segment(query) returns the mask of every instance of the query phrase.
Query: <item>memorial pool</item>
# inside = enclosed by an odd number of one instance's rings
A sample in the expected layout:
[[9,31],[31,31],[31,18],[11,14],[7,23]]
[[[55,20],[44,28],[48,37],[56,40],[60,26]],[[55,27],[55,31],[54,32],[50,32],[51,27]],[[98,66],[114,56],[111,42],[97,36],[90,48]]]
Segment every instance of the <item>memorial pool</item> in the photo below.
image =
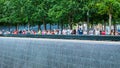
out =
[[0,37],[0,68],[119,68],[120,66],[120,44],[119,42],[101,41],[93,41],[85,40],[87,41],[79,40],[72,40],[54,39],[49,39],[31,38],[24,38],[6,37]]

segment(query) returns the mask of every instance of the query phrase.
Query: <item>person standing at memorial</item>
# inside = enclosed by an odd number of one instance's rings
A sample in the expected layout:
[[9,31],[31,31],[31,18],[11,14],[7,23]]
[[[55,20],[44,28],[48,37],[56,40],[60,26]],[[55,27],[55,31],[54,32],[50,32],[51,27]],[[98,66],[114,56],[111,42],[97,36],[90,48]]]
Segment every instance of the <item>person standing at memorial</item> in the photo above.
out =
[[81,35],[83,35],[83,31],[80,27],[78,30],[78,34]]
[[100,30],[98,29],[95,30],[95,35],[100,35]]

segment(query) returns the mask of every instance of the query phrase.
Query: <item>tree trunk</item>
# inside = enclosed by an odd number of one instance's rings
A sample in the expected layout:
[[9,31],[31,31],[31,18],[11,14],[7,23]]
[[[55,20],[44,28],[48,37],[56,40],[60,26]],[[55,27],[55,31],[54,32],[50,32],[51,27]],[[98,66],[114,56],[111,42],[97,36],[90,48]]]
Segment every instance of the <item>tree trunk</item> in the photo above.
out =
[[11,26],[9,25],[8,27],[10,32]]
[[46,30],[46,24],[44,20],[43,19],[44,30]]
[[87,34],[89,34],[89,24],[88,26],[89,22],[89,11],[88,9],[87,16]]
[[114,36],[116,32],[116,22],[114,22]]
[[27,25],[24,25],[24,30],[26,26]]
[[15,29],[17,32],[17,26],[16,24]]
[[61,33],[62,35],[63,26],[63,22],[61,22]]
[[28,33],[30,30],[30,23],[28,21]]
[[104,20],[104,29],[106,32],[106,22]]
[[50,32],[51,30],[51,22],[50,24]]
[[17,32],[19,28],[18,27],[19,25],[17,23],[16,28]]
[[73,26],[72,28],[72,23],[70,23],[70,28],[72,31]]
[[57,27],[59,30],[59,21]]
[[40,24],[38,24],[38,32],[40,29]]
[[72,26],[71,19],[71,14],[69,17],[69,21],[68,19],[70,29],[72,30]]
[[113,14],[109,13],[109,27],[111,32],[111,25],[112,19],[112,15]]
[[61,23],[61,28],[63,31],[63,23]]

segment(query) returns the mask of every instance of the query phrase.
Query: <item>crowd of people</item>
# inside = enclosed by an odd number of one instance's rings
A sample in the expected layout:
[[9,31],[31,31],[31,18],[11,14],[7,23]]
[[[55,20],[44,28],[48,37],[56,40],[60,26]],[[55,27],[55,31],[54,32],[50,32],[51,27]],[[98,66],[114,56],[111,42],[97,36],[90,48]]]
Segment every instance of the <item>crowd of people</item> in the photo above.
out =
[[26,34],[39,35],[120,35],[120,32],[118,31],[111,30],[109,33],[107,31],[96,29],[94,29],[87,31],[80,28],[76,29],[72,29],[74,30],[69,29],[65,29],[61,30],[60,29],[48,30],[37,30],[39,31],[31,30],[24,30],[26,29],[20,30],[16,30],[10,31],[0,30],[0,34]]

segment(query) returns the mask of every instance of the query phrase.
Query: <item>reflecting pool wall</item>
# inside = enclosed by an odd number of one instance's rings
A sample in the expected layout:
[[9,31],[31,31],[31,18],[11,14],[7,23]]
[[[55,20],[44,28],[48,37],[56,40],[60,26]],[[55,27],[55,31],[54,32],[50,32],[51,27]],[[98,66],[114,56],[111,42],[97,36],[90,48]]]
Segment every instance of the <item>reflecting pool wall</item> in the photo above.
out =
[[120,68],[120,43],[118,42],[101,42],[89,41],[67,40],[49,39],[45,39],[21,38],[8,38],[0,37],[0,68]]

